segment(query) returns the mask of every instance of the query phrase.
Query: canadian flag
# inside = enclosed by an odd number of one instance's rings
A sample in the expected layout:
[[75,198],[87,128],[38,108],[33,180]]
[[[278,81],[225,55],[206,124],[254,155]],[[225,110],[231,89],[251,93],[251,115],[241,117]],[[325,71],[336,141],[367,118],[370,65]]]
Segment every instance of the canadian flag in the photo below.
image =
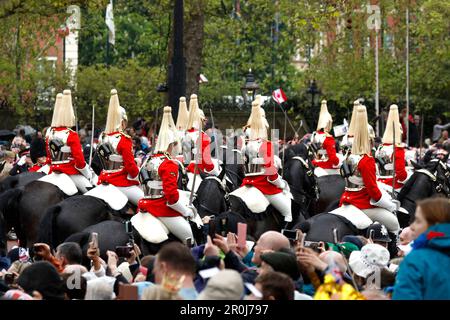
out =
[[274,91],[273,90],[272,96],[275,101],[279,104],[281,104],[286,101],[287,101],[287,97],[284,92],[281,88],[278,89]]

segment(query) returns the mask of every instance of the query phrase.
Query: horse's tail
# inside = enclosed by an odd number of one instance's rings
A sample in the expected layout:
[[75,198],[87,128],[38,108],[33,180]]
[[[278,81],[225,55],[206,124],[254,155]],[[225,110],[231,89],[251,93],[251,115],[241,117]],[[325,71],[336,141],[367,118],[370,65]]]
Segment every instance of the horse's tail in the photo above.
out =
[[0,194],[0,214],[2,214],[4,219],[11,224],[15,225],[19,223],[13,223],[11,222],[19,219],[14,219],[13,215],[18,212],[17,208],[20,200],[22,196],[23,192],[21,189],[10,189]]
[[57,239],[55,239],[56,233],[56,221],[61,211],[61,207],[58,203],[57,205],[51,206],[47,211],[40,223],[38,238],[38,242],[46,243],[53,247],[56,245]]

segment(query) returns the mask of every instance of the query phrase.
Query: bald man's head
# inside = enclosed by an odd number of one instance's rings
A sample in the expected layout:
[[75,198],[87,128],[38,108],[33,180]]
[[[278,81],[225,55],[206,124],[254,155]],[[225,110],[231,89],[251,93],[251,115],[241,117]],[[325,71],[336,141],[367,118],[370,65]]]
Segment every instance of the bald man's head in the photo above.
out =
[[290,243],[288,238],[279,232],[273,231],[268,231],[263,234],[259,238],[254,249],[254,255],[252,259],[252,262],[257,265],[261,264],[260,256],[262,251],[269,250],[278,251],[281,249],[290,247]]

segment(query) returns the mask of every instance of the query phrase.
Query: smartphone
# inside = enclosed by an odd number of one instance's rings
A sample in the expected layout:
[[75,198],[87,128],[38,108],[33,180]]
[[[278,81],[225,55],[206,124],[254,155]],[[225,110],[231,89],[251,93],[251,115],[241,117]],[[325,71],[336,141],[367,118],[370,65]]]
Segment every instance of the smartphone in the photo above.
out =
[[300,230],[297,230],[297,234],[296,239],[297,237],[296,241],[299,246],[303,248],[304,246],[305,248],[305,240],[307,235],[308,234],[304,233],[300,236]]
[[94,232],[92,232],[91,235],[91,241],[89,241],[93,243],[93,247],[96,248],[98,248],[98,233]]
[[4,281],[6,285],[12,285],[14,283],[15,275],[16,274],[10,273],[6,273],[4,276]]
[[228,233],[228,226],[227,228],[228,223],[228,219],[227,217],[220,219],[221,227],[221,236],[226,237]]
[[212,238],[214,238],[216,234],[217,228],[216,223],[216,219],[214,218],[210,220],[209,223],[204,225],[204,226],[206,229],[206,234],[210,236]]
[[132,247],[130,246],[116,246],[115,251],[118,257],[128,258],[131,257],[131,253]]
[[286,236],[288,239],[293,240],[293,241],[298,240],[297,237],[297,232],[296,230],[292,230],[282,229],[282,234]]
[[133,230],[131,220],[130,222],[129,220],[125,222],[125,229],[127,234],[129,234],[133,233]]
[[138,287],[130,284],[121,284],[123,283],[119,284],[119,290],[118,299],[121,300],[138,300]]
[[338,231],[335,227],[333,230],[333,235],[334,243],[337,244],[338,242]]
[[140,273],[142,273],[146,278],[148,273],[148,268],[143,266],[140,266],[139,269]]
[[186,238],[186,244],[188,248],[192,248],[193,246],[192,238],[191,237],[187,237],[189,238]]
[[321,247],[321,243],[319,242],[309,241],[305,241],[304,243],[304,247],[310,248],[311,249],[317,252],[321,252],[320,247]]
[[247,229],[247,224],[243,223],[238,223],[237,228],[238,228],[237,233],[237,244],[239,248],[244,248],[246,247]]

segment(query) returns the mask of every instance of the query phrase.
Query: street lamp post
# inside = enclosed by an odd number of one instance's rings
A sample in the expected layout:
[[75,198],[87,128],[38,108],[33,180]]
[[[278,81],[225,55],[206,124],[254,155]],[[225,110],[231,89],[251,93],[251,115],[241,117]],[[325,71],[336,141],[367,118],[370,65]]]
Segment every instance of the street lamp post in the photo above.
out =
[[246,81],[242,87],[241,88],[242,95],[244,100],[244,104],[245,106],[248,102],[249,103],[251,104],[255,97],[257,92],[260,88],[258,84],[256,82],[253,74],[252,73],[251,69],[249,69],[249,72],[246,77]]
[[[314,106],[315,96],[321,94],[321,92],[317,86],[317,85],[315,78],[314,80],[310,81],[310,85],[307,91],[308,94],[312,94],[311,95],[311,114],[314,115],[314,112],[312,112],[314,110]],[[313,118],[312,120],[314,120]],[[313,117],[314,119],[314,116]]]
[[186,85],[186,81],[185,60],[183,48],[183,0],[176,0],[174,8],[174,19],[173,23],[174,27],[173,35],[174,41],[174,48],[172,60],[169,69],[169,81],[167,89],[169,93],[169,104],[172,108],[173,119],[177,119],[179,98],[185,95]]

